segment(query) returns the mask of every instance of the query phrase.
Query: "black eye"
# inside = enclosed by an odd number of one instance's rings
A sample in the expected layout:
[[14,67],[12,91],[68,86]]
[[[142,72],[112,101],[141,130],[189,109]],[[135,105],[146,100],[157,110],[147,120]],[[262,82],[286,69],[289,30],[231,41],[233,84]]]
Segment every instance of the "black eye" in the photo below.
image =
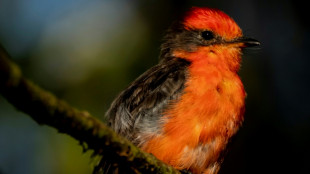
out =
[[210,40],[214,38],[214,36],[213,32],[206,30],[207,31],[202,31],[201,33],[201,37],[205,40]]

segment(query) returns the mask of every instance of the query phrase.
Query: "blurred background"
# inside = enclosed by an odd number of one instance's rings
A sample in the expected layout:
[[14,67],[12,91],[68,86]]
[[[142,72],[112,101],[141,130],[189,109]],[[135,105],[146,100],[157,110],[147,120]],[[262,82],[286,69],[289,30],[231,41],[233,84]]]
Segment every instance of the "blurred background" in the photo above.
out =
[[[310,80],[308,51],[310,45],[309,20],[307,16],[306,1],[252,0],[211,1],[193,0],[182,1],[152,0],[113,0],[0,0],[0,41],[22,69],[26,77],[81,110],[86,110],[101,119],[114,97],[141,73],[157,63],[161,38],[171,22],[185,10],[193,6],[206,6],[221,9],[233,17],[243,30],[245,34],[261,41],[261,49],[245,50],[243,64],[240,74],[247,92],[245,122],[235,139],[221,169],[220,174],[277,173],[308,173],[310,160]],[[65,174],[72,173],[90,174],[94,163],[90,158],[90,153],[83,153],[82,148],[76,140],[49,127],[36,124],[31,118],[18,111],[0,95],[0,174]]]

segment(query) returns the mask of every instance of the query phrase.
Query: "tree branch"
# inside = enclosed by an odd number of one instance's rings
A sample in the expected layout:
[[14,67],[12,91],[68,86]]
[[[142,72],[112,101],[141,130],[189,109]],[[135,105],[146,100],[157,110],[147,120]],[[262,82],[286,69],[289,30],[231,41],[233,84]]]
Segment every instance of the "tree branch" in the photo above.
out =
[[0,44],[0,93],[13,105],[19,110],[27,114],[40,125],[48,125],[57,129],[59,132],[67,134],[79,141],[87,144],[88,149],[93,149],[96,155],[105,155],[105,158],[109,158],[112,162],[125,164],[138,173],[181,173],[175,169],[161,162],[152,155],[142,151],[126,139],[118,135],[111,129],[105,125],[86,111],[80,111],[72,107],[65,102],[57,98],[49,92],[42,89],[30,81],[24,78],[19,67],[11,61],[9,55]]

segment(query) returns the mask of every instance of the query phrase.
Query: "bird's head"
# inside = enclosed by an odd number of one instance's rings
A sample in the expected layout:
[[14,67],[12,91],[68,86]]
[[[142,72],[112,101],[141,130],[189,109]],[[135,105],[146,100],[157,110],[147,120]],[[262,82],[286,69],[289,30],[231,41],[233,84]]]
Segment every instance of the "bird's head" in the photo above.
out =
[[233,19],[223,12],[219,10],[203,7],[192,7],[185,15],[182,20],[176,22],[168,30],[161,48],[161,57],[164,59],[169,59],[169,57],[177,57],[186,59],[192,62],[209,63],[220,64],[224,66],[228,66],[234,70],[238,70],[240,63],[241,48],[259,45],[259,41],[244,37],[242,31]]

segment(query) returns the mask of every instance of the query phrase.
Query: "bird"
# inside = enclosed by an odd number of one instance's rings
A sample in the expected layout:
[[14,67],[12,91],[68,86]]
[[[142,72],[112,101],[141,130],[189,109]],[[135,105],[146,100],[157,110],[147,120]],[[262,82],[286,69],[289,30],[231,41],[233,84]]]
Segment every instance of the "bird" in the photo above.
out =
[[242,82],[238,74],[240,68],[243,48],[261,45],[259,41],[243,36],[243,32],[234,20],[221,10],[205,7],[191,7],[181,19],[173,23],[167,31],[160,48],[159,63],[149,69],[141,75],[116,97],[105,115],[108,121],[108,125],[117,133],[125,137],[142,150],[152,154],[160,160],[179,170],[186,170],[194,174],[216,174],[219,170],[228,144],[242,124],[244,117],[246,93]]

